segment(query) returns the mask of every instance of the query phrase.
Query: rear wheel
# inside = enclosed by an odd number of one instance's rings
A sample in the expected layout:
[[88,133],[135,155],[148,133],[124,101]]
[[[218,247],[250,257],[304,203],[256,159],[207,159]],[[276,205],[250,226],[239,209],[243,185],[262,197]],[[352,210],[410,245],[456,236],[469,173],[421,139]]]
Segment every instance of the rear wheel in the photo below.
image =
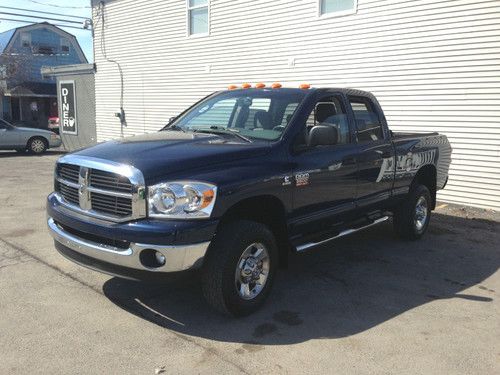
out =
[[202,288],[206,299],[214,308],[223,313],[235,316],[242,316],[250,314],[262,306],[270,292],[276,271],[278,260],[278,248],[273,234],[267,226],[253,221],[240,220],[235,222],[226,224],[220,229],[215,238],[205,259],[202,271]]
[[394,227],[397,234],[404,239],[415,240],[420,238],[426,231],[430,221],[431,213],[431,207],[432,201],[429,189],[423,185],[416,185],[411,189],[405,202],[401,207],[394,212]]
[[44,138],[38,137],[33,137],[35,138],[31,138],[28,142],[28,150],[32,153],[37,154],[41,154],[45,152],[47,150],[48,146],[47,142]]

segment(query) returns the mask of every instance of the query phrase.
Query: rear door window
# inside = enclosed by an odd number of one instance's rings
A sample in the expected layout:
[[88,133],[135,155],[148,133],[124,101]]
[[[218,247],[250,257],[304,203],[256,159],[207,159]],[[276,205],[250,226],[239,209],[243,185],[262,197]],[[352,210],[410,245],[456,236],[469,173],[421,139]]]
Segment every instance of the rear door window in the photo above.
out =
[[356,125],[357,137],[359,142],[367,142],[380,140],[384,138],[383,130],[381,121],[373,103],[369,98],[361,97],[354,97],[350,96],[349,99],[354,116]]

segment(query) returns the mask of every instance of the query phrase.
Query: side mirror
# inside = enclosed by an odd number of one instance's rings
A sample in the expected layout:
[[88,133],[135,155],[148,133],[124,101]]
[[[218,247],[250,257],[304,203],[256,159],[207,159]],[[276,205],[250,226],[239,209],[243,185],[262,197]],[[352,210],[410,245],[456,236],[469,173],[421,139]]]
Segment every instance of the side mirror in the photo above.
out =
[[338,132],[336,128],[332,126],[317,125],[317,126],[312,127],[309,133],[307,143],[309,147],[312,147],[322,145],[334,145],[338,143]]
[[174,116],[170,117],[168,121],[160,130],[161,131],[166,129],[176,120],[177,116]]

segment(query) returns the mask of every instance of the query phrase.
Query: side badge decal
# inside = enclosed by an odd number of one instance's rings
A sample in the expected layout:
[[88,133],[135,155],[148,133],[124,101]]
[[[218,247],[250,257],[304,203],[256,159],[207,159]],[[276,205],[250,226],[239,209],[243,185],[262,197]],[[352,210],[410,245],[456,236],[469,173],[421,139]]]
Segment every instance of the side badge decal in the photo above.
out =
[[282,186],[286,186],[291,184],[290,177],[291,176],[284,176],[284,180],[282,184]]
[[309,185],[309,173],[300,173],[295,175],[296,185],[297,187]]

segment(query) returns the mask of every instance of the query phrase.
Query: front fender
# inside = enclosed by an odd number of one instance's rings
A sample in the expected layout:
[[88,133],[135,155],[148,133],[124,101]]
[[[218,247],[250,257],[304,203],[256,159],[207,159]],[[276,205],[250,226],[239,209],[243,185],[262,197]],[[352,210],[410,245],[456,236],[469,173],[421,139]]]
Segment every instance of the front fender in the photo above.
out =
[[211,182],[217,185],[218,191],[212,217],[217,218],[221,218],[231,207],[244,200],[259,196],[269,196],[274,197],[283,203],[286,212],[291,211],[292,207],[293,185],[285,181],[285,177],[290,176],[291,166],[289,162],[285,158],[278,155],[273,156],[268,154],[265,161],[260,158],[250,159],[236,163],[230,163],[219,169],[206,173],[196,175],[193,179]]

